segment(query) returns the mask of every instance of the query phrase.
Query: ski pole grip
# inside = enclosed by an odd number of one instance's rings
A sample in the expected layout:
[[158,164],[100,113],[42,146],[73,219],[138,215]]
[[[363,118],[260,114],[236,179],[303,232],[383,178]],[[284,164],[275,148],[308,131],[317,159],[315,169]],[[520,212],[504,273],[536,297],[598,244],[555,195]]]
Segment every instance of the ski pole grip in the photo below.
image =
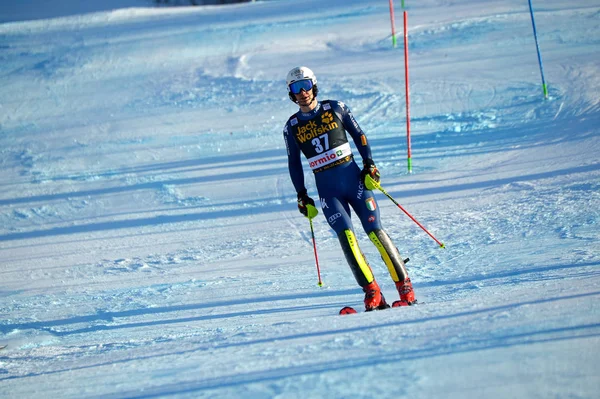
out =
[[307,204],[306,207],[307,213],[306,217],[311,220],[317,216],[318,214],[318,209],[314,206],[310,204]]

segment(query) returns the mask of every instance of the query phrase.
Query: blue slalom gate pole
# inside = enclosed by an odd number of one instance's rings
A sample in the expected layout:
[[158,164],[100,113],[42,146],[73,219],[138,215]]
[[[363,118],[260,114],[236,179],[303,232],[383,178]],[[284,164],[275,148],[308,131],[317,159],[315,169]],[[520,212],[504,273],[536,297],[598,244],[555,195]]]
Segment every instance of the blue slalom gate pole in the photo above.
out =
[[532,4],[532,0],[528,0],[529,4],[531,18],[533,30],[534,37],[537,51],[538,60],[540,68],[542,83],[544,95],[544,98],[548,99],[548,92],[547,85],[545,81],[543,66],[542,58],[538,42],[537,32],[535,22],[533,8]]

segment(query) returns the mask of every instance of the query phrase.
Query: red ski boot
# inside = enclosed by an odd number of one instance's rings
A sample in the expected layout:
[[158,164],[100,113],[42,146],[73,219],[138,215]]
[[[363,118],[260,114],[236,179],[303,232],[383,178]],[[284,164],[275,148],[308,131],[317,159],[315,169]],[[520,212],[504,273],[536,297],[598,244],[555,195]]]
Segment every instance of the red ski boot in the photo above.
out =
[[378,309],[383,309],[390,308],[381,292],[380,288],[375,280],[363,288],[365,294],[364,302],[365,306],[365,311],[370,311]]
[[396,282],[395,284],[400,296],[400,300],[393,302],[392,307],[408,306],[413,305],[416,301],[412,285],[410,278],[408,278],[401,282]]

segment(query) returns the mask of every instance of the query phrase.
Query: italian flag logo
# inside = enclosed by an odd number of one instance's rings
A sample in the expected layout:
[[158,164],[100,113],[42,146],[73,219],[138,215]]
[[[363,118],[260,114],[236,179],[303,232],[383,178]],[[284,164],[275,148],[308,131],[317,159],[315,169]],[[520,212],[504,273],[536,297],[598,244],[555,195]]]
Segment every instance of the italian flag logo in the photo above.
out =
[[368,198],[366,201],[365,200],[367,208],[371,211],[375,211],[376,209],[376,203],[374,199],[373,198]]

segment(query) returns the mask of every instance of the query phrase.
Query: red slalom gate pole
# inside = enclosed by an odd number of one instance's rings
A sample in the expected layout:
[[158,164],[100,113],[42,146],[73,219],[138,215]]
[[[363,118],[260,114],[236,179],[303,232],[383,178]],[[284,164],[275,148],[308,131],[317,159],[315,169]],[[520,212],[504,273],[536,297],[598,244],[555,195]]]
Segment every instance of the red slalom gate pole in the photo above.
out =
[[408,31],[407,12],[405,11],[403,12],[404,20],[404,47],[405,69],[405,79],[406,101],[406,113],[407,135],[407,151],[408,173],[412,173],[411,143],[410,132],[410,109],[409,86],[409,73],[408,50]]
[[392,39],[393,47],[395,48],[397,47],[397,43],[395,27],[395,20],[394,13],[393,0],[389,0],[390,15],[391,23]]

